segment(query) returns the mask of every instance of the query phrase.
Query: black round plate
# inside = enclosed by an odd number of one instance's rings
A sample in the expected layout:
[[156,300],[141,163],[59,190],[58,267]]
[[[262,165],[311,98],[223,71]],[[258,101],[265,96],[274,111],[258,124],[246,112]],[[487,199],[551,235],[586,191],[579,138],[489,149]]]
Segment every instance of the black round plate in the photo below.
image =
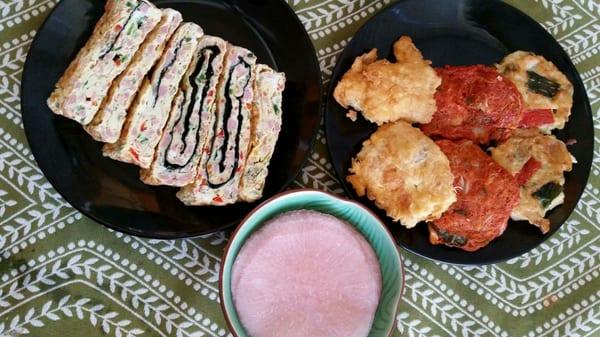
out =
[[[103,1],[85,0],[64,0],[59,3],[38,32],[29,52],[24,71],[22,85],[22,108],[23,122],[28,140],[38,164],[54,188],[73,206],[91,218],[113,229],[135,235],[158,238],[190,237],[211,232],[236,224],[257,204],[240,203],[222,207],[185,207],[175,196],[176,188],[149,186],[141,183],[137,167],[111,160],[102,156],[100,143],[94,141],[77,123],[51,113],[45,102],[57,80],[91,34],[92,29],[103,12]],[[206,34],[216,35],[253,51],[261,62],[286,73],[287,79],[283,100],[283,126],[270,167],[264,194],[267,198],[282,190],[291,183],[301,168],[312,147],[321,116],[321,90],[320,73],[313,46],[303,27],[289,6],[283,0],[239,1],[182,0],[178,1],[155,1],[159,7],[170,7],[181,12],[185,21],[195,22],[202,26]]]
[[[326,101],[326,114],[325,118],[327,141],[336,172],[347,194],[365,203],[384,220],[400,245],[417,254],[431,259],[460,264],[482,264],[502,261],[522,254],[532,249],[552,235],[571,214],[585,187],[591,166],[593,151],[593,125],[591,111],[583,84],[575,68],[562,48],[540,25],[520,11],[500,1],[478,0],[405,0],[390,6],[371,19],[357,32],[340,57],[332,77]],[[566,174],[565,203],[547,214],[552,224],[550,233],[544,235],[535,227],[524,222],[510,221],[505,233],[486,247],[473,253],[428,243],[428,228],[424,223],[410,230],[392,221],[368,199],[357,197],[352,187],[345,180],[352,159],[359,151],[362,143],[377,127],[360,117],[356,123],[345,117],[345,110],[331,97],[334,87],[353,62],[354,58],[375,47],[379,50],[380,57],[391,57],[392,44],[402,35],[409,35],[427,59],[433,61],[433,66],[454,65],[489,64],[497,63],[507,54],[516,50],[527,50],[543,56],[554,63],[569,79],[574,85],[574,104],[570,120],[565,128],[554,134],[562,140],[576,139],[577,143],[568,148],[577,159],[572,172]]]

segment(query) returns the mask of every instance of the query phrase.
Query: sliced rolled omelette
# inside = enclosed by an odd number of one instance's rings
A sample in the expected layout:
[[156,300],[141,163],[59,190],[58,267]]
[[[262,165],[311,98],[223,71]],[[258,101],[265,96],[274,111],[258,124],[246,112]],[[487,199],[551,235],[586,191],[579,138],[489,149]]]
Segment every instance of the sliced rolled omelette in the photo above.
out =
[[182,21],[181,13],[171,9],[162,9],[162,16],[161,20],[148,36],[134,56],[127,69],[116,78],[93,120],[85,126],[85,130],[96,140],[107,143],[113,143],[118,140],[126,118],[128,109],[133,101],[142,82],[146,75],[162,54],[168,40]]
[[251,114],[254,92],[253,87],[254,75],[255,55],[247,49],[235,46],[229,46],[222,77],[217,90],[216,114],[208,135],[206,149],[202,156],[198,173],[193,183],[184,187],[177,193],[177,197],[186,205],[223,205],[235,203],[238,199],[240,181],[248,151],[251,133]]
[[161,11],[149,2],[132,0],[126,1],[108,0],[105,5],[105,12],[96,25],[90,38],[74,59],[56,84],[55,89],[47,100],[47,104],[54,113],[74,120],[84,125],[88,124],[96,114],[114,79],[126,69],[141,44],[161,19]]
[[497,67],[499,72],[514,83],[523,97],[525,105],[521,127],[535,127],[548,134],[553,129],[562,129],[570,116],[573,100],[573,86],[567,78],[554,64],[543,57],[530,52],[516,51],[506,56]]
[[155,154],[154,160],[150,168],[141,170],[141,180],[147,184],[156,185],[184,186],[193,182],[203,150],[209,127],[213,119],[217,86],[223,69],[223,62],[227,48],[227,42],[217,37],[205,35],[201,38],[192,62],[185,75],[168,120]]
[[255,83],[254,87],[255,93],[252,120],[252,125],[251,148],[249,152],[241,182],[239,199],[244,201],[251,202],[260,199],[263,191],[268,173],[268,167],[276,145],[282,122],[282,95],[285,85],[285,73],[277,72],[265,65],[260,64],[256,66],[255,75]]
[[563,203],[564,199],[563,186],[565,181],[564,172],[571,171],[574,160],[564,143],[553,136],[540,134],[528,135],[522,132],[522,136],[513,136],[504,143],[491,150],[492,158],[509,172],[515,176],[520,185],[520,202],[512,211],[511,218],[515,220],[526,220],[530,223],[540,228],[543,233],[547,233],[550,228],[550,222],[545,217],[546,212]]
[[142,86],[129,112],[119,140],[112,144],[105,144],[102,154],[113,159],[137,165],[143,168],[148,168],[152,163],[156,146],[160,140],[161,135],[170,113],[173,100],[179,88],[179,84],[191,61],[203,32],[199,25],[191,23],[184,23],[175,32],[169,42],[161,58],[154,68],[151,77],[144,79]]

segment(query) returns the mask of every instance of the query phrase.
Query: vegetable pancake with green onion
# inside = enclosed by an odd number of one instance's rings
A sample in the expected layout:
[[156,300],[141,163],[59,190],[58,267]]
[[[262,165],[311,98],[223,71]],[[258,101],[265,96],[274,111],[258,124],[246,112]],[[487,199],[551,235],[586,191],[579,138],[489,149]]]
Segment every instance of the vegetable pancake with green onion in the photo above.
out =
[[492,158],[499,164],[516,177],[520,184],[520,202],[512,211],[511,218],[515,220],[526,220],[538,227],[544,234],[550,230],[550,221],[544,218],[546,212],[563,203],[564,199],[563,187],[565,180],[563,173],[571,171],[572,165],[575,161],[564,143],[551,135],[536,134],[528,136],[521,132],[518,136],[514,136],[499,146],[491,150]]
[[566,77],[554,64],[543,57],[524,51],[517,51],[506,56],[497,67],[499,72],[515,84],[522,96],[525,104],[525,108],[520,127],[536,127],[548,134],[553,129],[562,129],[568,120],[573,102],[573,86]]

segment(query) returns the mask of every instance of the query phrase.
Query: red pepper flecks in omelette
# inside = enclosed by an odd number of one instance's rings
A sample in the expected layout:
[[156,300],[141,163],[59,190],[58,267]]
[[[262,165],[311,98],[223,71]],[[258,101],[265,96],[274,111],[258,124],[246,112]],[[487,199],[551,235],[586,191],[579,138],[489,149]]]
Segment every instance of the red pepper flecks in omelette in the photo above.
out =
[[522,97],[513,83],[499,74],[495,68],[482,65],[472,66],[447,66],[435,69],[443,81],[435,95],[437,110],[430,123],[421,125],[421,130],[429,136],[450,139],[468,139],[478,143],[484,144],[494,140],[500,140],[507,139],[510,135],[510,130],[517,128],[521,120],[523,107]]
[[519,186],[515,178],[498,164],[474,143],[468,140],[458,141],[440,140],[436,143],[448,158],[450,163],[450,168],[454,176],[454,185],[457,195],[457,200],[440,218],[429,223],[430,239],[431,244],[444,244],[457,247],[467,251],[475,251],[485,246],[491,241],[502,234],[506,228],[511,211],[519,202]]

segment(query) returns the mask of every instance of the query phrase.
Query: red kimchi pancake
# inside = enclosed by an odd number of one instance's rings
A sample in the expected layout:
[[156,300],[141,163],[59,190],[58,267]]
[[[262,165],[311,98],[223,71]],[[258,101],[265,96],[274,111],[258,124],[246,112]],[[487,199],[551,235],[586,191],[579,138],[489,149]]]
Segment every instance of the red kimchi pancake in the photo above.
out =
[[457,200],[440,218],[429,223],[430,239],[431,244],[442,244],[460,248],[467,251],[475,251],[485,246],[491,241],[502,234],[506,228],[511,211],[519,203],[519,186],[514,177],[498,164],[474,143],[467,140],[458,141],[440,140],[436,143],[448,158],[450,163],[450,169],[454,176],[453,184],[456,191]]
[[430,136],[451,139],[467,139],[481,144],[485,144],[493,140],[504,140],[510,136],[510,130],[518,127],[522,116],[523,104],[521,95],[513,83],[499,74],[495,68],[482,65],[472,66],[447,66],[436,69],[438,75],[442,78],[442,83],[435,95],[437,110],[431,122],[421,126],[422,131]]

